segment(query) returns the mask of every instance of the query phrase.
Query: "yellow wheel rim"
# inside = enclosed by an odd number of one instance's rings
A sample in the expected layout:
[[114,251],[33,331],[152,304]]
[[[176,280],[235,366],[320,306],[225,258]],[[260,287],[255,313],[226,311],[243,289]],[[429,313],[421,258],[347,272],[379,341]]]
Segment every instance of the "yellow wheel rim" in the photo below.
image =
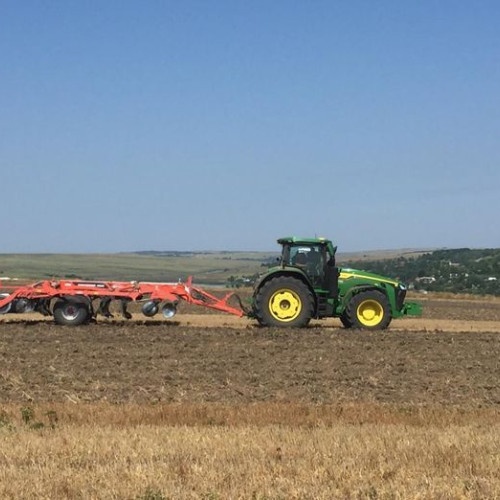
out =
[[357,317],[360,323],[366,326],[375,326],[379,324],[383,319],[384,315],[384,311],[382,305],[376,300],[369,299],[360,303],[357,309]]
[[302,307],[301,299],[297,293],[288,289],[282,289],[275,292],[271,297],[269,301],[269,311],[276,320],[283,322],[289,322],[295,320],[300,314]]

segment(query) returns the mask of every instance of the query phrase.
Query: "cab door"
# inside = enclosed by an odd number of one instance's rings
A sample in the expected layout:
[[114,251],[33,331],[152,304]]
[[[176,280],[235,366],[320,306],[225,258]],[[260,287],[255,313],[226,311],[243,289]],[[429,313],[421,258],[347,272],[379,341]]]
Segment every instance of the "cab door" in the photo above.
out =
[[325,246],[324,250],[325,254],[324,279],[324,287],[328,292],[328,297],[338,298],[338,288],[339,270],[336,264],[334,255],[330,255]]

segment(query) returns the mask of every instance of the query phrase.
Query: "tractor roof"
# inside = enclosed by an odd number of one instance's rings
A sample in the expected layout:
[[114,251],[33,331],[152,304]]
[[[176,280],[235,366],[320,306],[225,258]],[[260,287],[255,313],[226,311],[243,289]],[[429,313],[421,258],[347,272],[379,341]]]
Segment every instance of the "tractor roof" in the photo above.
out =
[[330,241],[323,237],[319,238],[306,238],[293,236],[284,237],[277,240],[278,244],[294,244],[301,245],[322,244],[326,244]]

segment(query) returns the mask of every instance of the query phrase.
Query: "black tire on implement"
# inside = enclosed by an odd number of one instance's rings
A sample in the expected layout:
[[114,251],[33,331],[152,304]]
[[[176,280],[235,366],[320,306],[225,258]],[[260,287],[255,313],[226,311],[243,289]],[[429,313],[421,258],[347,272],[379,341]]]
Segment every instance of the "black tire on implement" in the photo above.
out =
[[[10,312],[12,308],[12,302],[9,302],[9,303],[1,308],[0,309],[0,315],[6,314]],[[10,295],[7,293],[1,293],[0,296],[1,301]]]
[[60,325],[75,326],[86,323],[90,318],[90,313],[88,305],[84,303],[64,300],[58,300],[54,306],[53,310],[53,314],[55,322]]
[[353,328],[369,330],[382,330],[387,328],[391,321],[391,309],[387,297],[383,292],[376,290],[365,290],[353,296],[348,304],[344,313],[346,321],[351,324]]
[[264,326],[281,327],[306,327],[314,313],[314,299],[312,293],[307,285],[299,279],[291,276],[280,276],[272,278],[263,284],[256,293],[254,305],[254,313],[259,323]]

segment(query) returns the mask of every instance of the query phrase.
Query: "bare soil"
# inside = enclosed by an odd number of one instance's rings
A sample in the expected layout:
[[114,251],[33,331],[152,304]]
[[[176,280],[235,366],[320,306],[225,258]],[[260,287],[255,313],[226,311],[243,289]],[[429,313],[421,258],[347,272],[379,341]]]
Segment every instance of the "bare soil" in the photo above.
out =
[[245,404],[257,402],[332,404],[351,402],[433,405],[441,404],[475,408],[500,406],[500,302],[447,300],[425,300],[424,318],[394,321],[390,329],[384,332],[370,333],[340,328],[337,320],[316,321],[307,330],[259,328],[251,321],[220,315],[179,315],[171,322],[160,320],[105,321],[81,327],[60,327],[31,315],[31,320],[15,315],[5,316],[0,323],[0,402],[91,402],[106,401],[112,403],[204,403]]

